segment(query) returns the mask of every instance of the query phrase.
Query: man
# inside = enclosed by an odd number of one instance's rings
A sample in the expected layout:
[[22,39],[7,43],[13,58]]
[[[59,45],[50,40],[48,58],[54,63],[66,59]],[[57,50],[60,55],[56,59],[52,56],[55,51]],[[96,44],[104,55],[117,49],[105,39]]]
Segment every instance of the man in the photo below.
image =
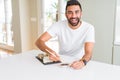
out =
[[[60,60],[60,58],[56,52],[48,47],[46,44],[45,46],[45,42],[52,38],[54,36],[58,36],[59,46],[60,47],[59,54],[64,55],[75,57],[79,58],[80,59],[76,59],[70,66],[75,69],[80,69],[86,65],[87,63],[91,58],[95,40],[94,39],[95,35],[94,31],[94,27],[92,25],[81,20],[82,12],[81,4],[76,0],[71,0],[67,2],[65,15],[67,19],[67,20],[57,22],[54,24],[44,33],[37,39],[36,44],[39,49],[45,52],[49,53],[49,58],[54,61],[56,61]],[[55,55],[52,55],[53,54]]]

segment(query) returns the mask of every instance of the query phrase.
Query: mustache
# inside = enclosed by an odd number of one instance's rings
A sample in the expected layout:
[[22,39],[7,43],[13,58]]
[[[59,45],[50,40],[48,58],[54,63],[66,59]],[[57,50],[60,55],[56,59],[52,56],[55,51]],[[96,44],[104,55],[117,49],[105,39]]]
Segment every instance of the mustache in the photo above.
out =
[[80,19],[76,17],[77,18],[69,18],[72,19]]

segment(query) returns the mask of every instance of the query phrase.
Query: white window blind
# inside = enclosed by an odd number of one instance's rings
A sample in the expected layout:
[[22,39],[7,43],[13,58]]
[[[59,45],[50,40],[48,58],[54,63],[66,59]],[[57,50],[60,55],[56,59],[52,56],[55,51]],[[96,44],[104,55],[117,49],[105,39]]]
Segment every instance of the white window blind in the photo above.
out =
[[0,44],[5,44],[6,45],[13,46],[14,45],[13,41],[13,37],[12,24],[11,25],[12,21],[12,11],[11,4],[11,0],[0,0]]

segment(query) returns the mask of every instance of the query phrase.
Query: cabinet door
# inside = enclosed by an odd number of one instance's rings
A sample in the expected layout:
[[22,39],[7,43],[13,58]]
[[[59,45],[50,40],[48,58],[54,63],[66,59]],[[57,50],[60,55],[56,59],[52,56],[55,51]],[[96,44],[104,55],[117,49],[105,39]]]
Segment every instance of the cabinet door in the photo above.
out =
[[114,46],[114,51],[113,60],[113,64],[118,65],[120,65],[120,46]]
[[114,45],[115,43],[113,54],[114,52],[113,57],[113,64],[115,64],[120,65],[120,14],[119,16],[120,12],[120,0],[117,0],[116,11],[116,17],[115,30],[115,40]]

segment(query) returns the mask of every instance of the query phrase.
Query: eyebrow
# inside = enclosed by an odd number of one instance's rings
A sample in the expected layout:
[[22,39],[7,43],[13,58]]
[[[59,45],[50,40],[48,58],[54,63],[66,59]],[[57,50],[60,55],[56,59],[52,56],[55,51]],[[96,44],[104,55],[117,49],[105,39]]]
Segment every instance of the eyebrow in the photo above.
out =
[[[75,10],[75,12],[80,12],[80,10]],[[70,10],[68,11],[66,12],[74,12]]]

